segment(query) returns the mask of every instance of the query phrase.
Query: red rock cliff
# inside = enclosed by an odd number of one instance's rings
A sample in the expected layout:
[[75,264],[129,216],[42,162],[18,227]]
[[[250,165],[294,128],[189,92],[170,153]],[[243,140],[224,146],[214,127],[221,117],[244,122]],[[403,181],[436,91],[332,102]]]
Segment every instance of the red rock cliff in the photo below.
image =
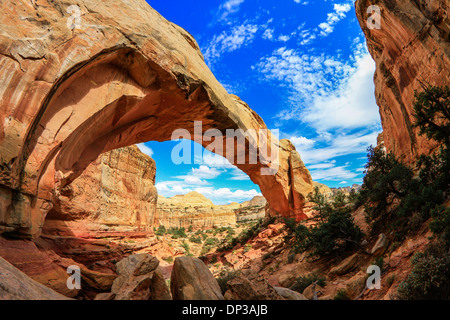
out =
[[[375,84],[377,102],[379,106],[383,129],[386,148],[399,157],[404,156],[407,162],[412,163],[417,155],[426,153],[437,146],[418,135],[418,130],[411,126],[414,121],[413,112],[414,90],[422,91],[421,82],[438,86],[450,84],[450,41],[449,34],[450,30],[448,12],[449,0],[417,0],[413,1],[397,0],[381,0],[377,1],[359,0],[355,4],[358,19],[367,39],[368,48],[376,63]],[[381,29],[369,29],[366,22],[370,15],[366,12],[370,5],[378,5],[381,11]]]

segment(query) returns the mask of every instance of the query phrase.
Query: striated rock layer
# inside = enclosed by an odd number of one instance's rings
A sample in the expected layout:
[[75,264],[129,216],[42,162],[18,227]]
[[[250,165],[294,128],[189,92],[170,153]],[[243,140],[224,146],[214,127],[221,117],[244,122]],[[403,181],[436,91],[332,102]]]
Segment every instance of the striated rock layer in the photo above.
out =
[[156,208],[157,196],[157,191],[154,185],[155,181],[156,168],[154,160],[144,154],[135,145],[110,151],[99,156],[97,160],[90,164],[84,172],[62,191],[54,203],[53,209],[47,214],[47,220],[82,220],[113,226],[135,226],[146,230],[148,226],[153,226]]
[[[388,151],[392,152],[398,157],[404,157],[406,162],[412,163],[417,155],[425,154],[437,147],[433,143],[418,135],[418,129],[412,127],[414,121],[413,114],[414,91],[423,91],[421,83],[439,86],[450,84],[450,25],[448,13],[449,7],[448,0],[418,0],[414,1],[394,0],[382,0],[374,2],[367,0],[356,0],[356,13],[367,40],[369,50],[376,63],[375,83],[377,104],[379,105],[385,144]],[[381,29],[369,29],[366,22],[369,17],[367,10],[371,4],[376,4],[381,9]]]
[[240,204],[235,202],[227,205],[214,205],[212,201],[196,191],[183,195],[179,195],[168,198],[160,195],[158,197],[156,220],[156,224],[168,227],[182,227],[187,228],[191,226],[194,228],[205,228],[234,226],[239,222],[250,220],[263,219],[266,213],[265,209],[267,202],[263,196],[257,196],[250,200]]
[[[206,148],[210,143],[199,136],[211,128],[225,135],[226,129],[256,130],[267,129],[262,119],[237,97],[229,95],[207,67],[196,41],[188,32],[164,19],[143,0],[77,0],[81,15],[79,21],[74,20],[67,8],[74,4],[61,0],[43,1],[1,1],[0,6],[0,154],[0,233],[7,233],[11,236],[29,238],[39,236],[46,215],[71,183],[101,154],[115,149],[150,140],[161,141],[171,140],[175,129],[187,129],[182,136],[201,142]],[[312,189],[311,177],[292,144],[284,140],[279,141],[268,131],[268,138],[275,144],[268,148],[266,157],[262,151],[256,163],[236,164],[257,184],[270,204],[270,214],[304,218],[303,211],[306,196]],[[234,164],[239,156],[248,159],[249,150],[261,151],[266,145],[265,139],[245,136],[246,148],[234,148],[229,157]],[[227,144],[225,140],[215,144],[214,152],[226,155]],[[279,159],[269,161],[268,155],[279,149]],[[202,121],[201,132],[195,132],[194,121]]]
[[167,227],[182,227],[187,228],[191,226],[194,228],[206,228],[226,226],[234,226],[236,223],[236,216],[233,209],[233,205],[229,206],[225,205],[214,205],[212,201],[208,199],[203,195],[197,192],[191,192],[185,195],[178,195],[170,198],[166,198],[160,195],[158,199],[157,212],[157,224]]

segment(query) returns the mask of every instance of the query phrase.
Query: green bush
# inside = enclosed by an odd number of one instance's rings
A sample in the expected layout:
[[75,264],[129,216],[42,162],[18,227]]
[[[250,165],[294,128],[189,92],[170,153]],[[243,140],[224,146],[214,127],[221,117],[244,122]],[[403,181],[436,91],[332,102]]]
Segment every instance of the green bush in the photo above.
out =
[[289,288],[300,293],[304,293],[302,292],[313,283],[317,281],[317,285],[321,286],[322,287],[326,286],[326,282],[324,277],[322,277],[315,273],[314,273],[307,276],[301,276],[296,279],[294,284]]
[[363,234],[359,227],[355,224],[350,212],[351,208],[342,208],[340,209],[334,209],[327,217],[324,223],[319,223],[315,226],[309,228],[300,223],[293,228],[290,226],[290,236],[293,240],[292,250],[296,253],[300,253],[311,249],[311,254],[316,256],[335,255],[342,254],[358,245],[362,238]]
[[187,234],[185,232],[185,228],[183,227],[178,228],[176,227],[172,227],[168,229],[167,233],[172,235],[173,240],[174,239],[185,238],[187,237]]
[[351,300],[346,290],[345,289],[341,289],[339,290],[338,290],[334,298],[334,300]]
[[408,275],[407,279],[400,284],[397,290],[398,298],[404,300],[437,300],[450,299],[450,253],[445,244],[431,245],[425,252],[416,253],[413,257],[411,262],[413,267],[412,272]]
[[162,235],[166,234],[166,228],[162,225],[160,225],[155,233],[155,235],[160,236],[164,236]]
[[190,242],[200,244],[202,243],[202,239],[199,237],[191,236],[189,239]]

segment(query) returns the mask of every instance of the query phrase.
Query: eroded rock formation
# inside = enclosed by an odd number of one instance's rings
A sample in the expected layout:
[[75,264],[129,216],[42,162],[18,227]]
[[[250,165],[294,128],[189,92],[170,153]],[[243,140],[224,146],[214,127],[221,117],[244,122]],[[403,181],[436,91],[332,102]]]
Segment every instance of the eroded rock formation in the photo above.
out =
[[[414,91],[423,91],[421,83],[438,86],[450,84],[450,23],[448,14],[449,4],[447,0],[418,0],[414,1],[394,0],[382,0],[374,2],[367,0],[356,0],[356,12],[361,26],[366,36],[369,50],[376,63],[375,83],[377,103],[379,106],[383,128],[385,145],[388,151],[392,152],[398,157],[404,157],[406,162],[412,163],[417,155],[426,154],[437,146],[418,134],[418,129],[412,126],[414,121],[413,114]],[[367,20],[372,13],[367,13],[368,6],[377,4],[381,11],[381,29],[368,29]]]
[[206,228],[228,226],[234,226],[236,223],[236,215],[233,206],[221,205],[214,205],[213,202],[198,192],[191,192],[185,195],[179,195],[169,198],[159,195],[157,209],[157,224],[167,227],[182,227],[187,228],[191,226],[194,228]]
[[2,258],[0,256],[0,300],[67,300],[68,298],[56,292],[33,280]]
[[[174,129],[186,129],[194,140],[200,139],[198,135],[194,136],[194,121],[202,121],[202,134],[212,128],[225,135],[226,129],[258,130],[267,128],[262,119],[241,100],[228,94],[207,67],[195,39],[181,28],[165,20],[143,0],[83,0],[76,2],[82,14],[79,23],[74,25],[66,1],[1,1],[0,32],[0,114],[0,232],[19,237],[36,237],[40,232],[46,215],[71,183],[102,153],[118,148],[150,140],[162,141],[170,140]],[[279,159],[271,162],[264,158],[255,164],[237,164],[260,188],[270,205],[270,213],[304,218],[302,210],[306,195],[312,190],[312,180],[293,145],[285,141],[278,142],[269,131],[268,137],[275,147],[269,147],[268,155],[280,145]],[[250,149],[259,150],[266,144],[263,140],[246,138],[246,149],[235,150],[230,160],[236,163],[237,157]],[[214,151],[224,154],[227,146],[225,142]],[[277,168],[267,175],[263,175],[261,169]],[[203,145],[208,146],[209,142],[202,140]]]
[[158,194],[154,185],[155,181],[156,168],[154,160],[144,154],[135,145],[106,152],[88,166],[84,172],[61,192],[47,216],[47,220],[84,220],[88,223],[96,223],[111,226],[132,226],[144,230],[153,227]]
[[257,196],[250,200],[240,204],[235,202],[227,205],[216,205],[209,199],[197,192],[191,192],[184,195],[179,195],[168,198],[158,195],[157,213],[155,223],[166,227],[182,227],[187,228],[191,226],[194,228],[205,228],[234,226],[238,222],[261,219],[265,218],[267,201],[261,196]]
[[171,284],[170,282],[172,296],[174,300],[224,300],[219,284],[207,267],[200,259],[185,256],[175,258],[174,265],[171,276]]

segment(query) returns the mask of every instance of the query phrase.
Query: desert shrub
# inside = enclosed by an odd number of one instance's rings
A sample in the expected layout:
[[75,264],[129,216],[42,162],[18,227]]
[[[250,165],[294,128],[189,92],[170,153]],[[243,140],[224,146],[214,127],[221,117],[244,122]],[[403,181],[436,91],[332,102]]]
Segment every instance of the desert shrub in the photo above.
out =
[[381,257],[376,258],[374,262],[372,264],[377,266],[381,269],[379,270],[383,270],[384,264],[384,260],[383,256],[379,256]]
[[352,249],[359,244],[363,236],[363,234],[359,227],[355,224],[352,216],[349,210],[339,210],[332,213],[328,218],[327,222],[313,227],[310,231],[307,242],[309,247],[313,249],[313,255],[320,256],[331,254],[342,254],[347,251]]
[[183,227],[178,228],[176,227],[172,227],[167,230],[168,235],[169,234],[171,234],[173,239],[186,238],[187,236],[187,234],[185,232],[185,228]]
[[346,206],[348,202],[347,201],[347,196],[343,193],[345,192],[338,190],[340,191],[337,191],[333,198],[333,207],[336,208],[342,208]]
[[220,252],[230,250],[238,244],[244,245],[250,240],[260,233],[266,227],[274,222],[276,218],[275,217],[271,217],[267,219],[261,219],[254,224],[250,224],[248,228],[242,231],[238,236],[231,239],[231,240],[228,239],[216,250]]
[[155,235],[160,236],[164,236],[162,235],[166,234],[166,228],[162,225],[160,225],[155,233]]
[[[292,243],[292,251],[295,253],[301,253],[311,249],[311,255],[319,256],[343,254],[345,252],[352,249],[359,244],[363,236],[363,234],[359,227],[355,224],[351,212],[351,207],[344,207],[336,208],[330,204],[325,214],[321,215],[316,225],[309,228],[301,223],[296,224],[294,219],[285,219],[286,227],[288,231],[285,241]],[[310,200],[315,200],[311,196]],[[319,197],[317,201],[322,201]]]
[[163,260],[167,261],[165,262],[172,263],[173,261],[173,257],[169,257]]
[[413,257],[411,261],[413,268],[407,279],[400,284],[397,290],[397,295],[399,299],[406,300],[419,300],[450,299],[450,253],[446,245],[442,243],[436,245],[432,245],[423,252],[416,253]]
[[339,289],[335,295],[333,300],[351,300],[346,290],[344,289],[340,289],[340,291]]
[[290,264],[294,262],[296,255],[295,253],[290,253],[287,258],[287,263]]
[[322,287],[326,286],[326,282],[324,277],[322,277],[315,273],[314,273],[307,276],[301,276],[296,279],[294,283],[290,288],[292,290],[296,291],[300,293],[304,293],[302,292],[313,283],[317,281],[317,285],[321,286]]
[[189,239],[190,242],[200,244],[202,243],[202,239],[199,237],[191,236]]
[[204,242],[205,245],[212,246],[216,244],[217,243],[217,239],[213,238],[207,238]]

